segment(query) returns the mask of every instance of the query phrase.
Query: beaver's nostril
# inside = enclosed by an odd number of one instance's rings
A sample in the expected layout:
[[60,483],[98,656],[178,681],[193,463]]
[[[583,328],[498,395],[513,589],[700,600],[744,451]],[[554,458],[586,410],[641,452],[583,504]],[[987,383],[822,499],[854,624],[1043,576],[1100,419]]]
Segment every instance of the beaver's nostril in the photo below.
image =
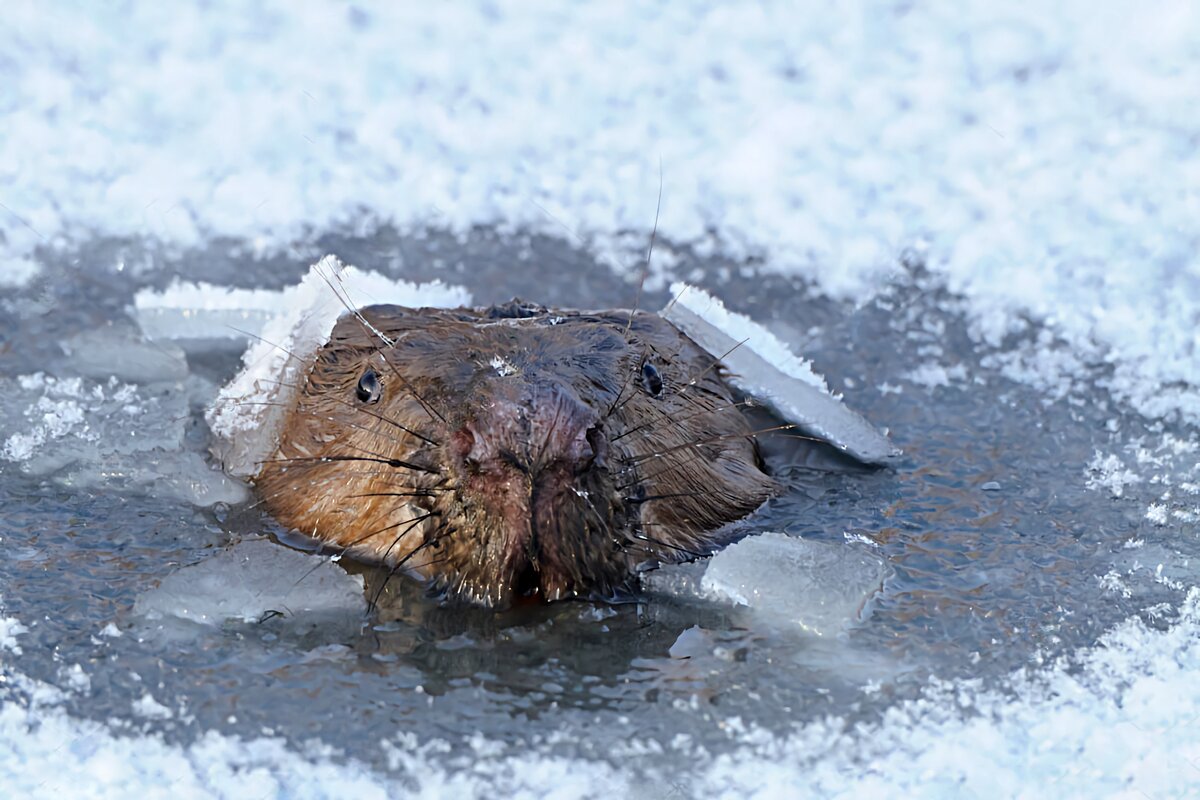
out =
[[606,452],[606,444],[603,433],[599,425],[594,425],[587,430],[584,437],[586,444],[581,450],[577,468],[577,475],[585,472],[602,463]]
[[451,436],[450,447],[452,453],[463,464],[467,471],[473,474],[478,473],[480,465],[475,449],[477,438],[469,426],[463,426]]

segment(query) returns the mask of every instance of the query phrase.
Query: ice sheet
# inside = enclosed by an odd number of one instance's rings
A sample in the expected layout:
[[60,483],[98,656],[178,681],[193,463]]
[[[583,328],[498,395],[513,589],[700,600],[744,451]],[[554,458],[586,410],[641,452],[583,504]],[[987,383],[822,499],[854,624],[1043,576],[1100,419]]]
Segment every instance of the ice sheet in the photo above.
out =
[[455,307],[468,304],[471,296],[463,289],[436,282],[418,285],[345,266],[334,256],[328,255],[315,264],[299,284],[272,295],[262,292],[244,293],[224,292],[203,286],[176,286],[160,297],[146,295],[141,302],[141,308],[188,307],[194,303],[204,307],[232,307],[251,302],[259,308],[272,308],[272,316],[244,354],[242,371],[223,387],[205,416],[216,438],[214,450],[229,474],[239,477],[254,477],[278,443],[278,430],[295,386],[303,380],[302,369],[310,357],[327,342],[336,320],[352,308],[374,303],[387,303],[415,307]]
[[728,369],[730,382],[739,389],[761,401],[787,421],[800,425],[802,429],[828,441],[852,456],[867,463],[882,463],[898,455],[899,451],[871,424],[830,393],[823,379],[813,372],[811,363],[798,357],[772,333],[746,316],[728,311],[720,300],[698,288],[678,282],[671,287],[673,298],[661,314],[690,336],[695,342],[721,360]]

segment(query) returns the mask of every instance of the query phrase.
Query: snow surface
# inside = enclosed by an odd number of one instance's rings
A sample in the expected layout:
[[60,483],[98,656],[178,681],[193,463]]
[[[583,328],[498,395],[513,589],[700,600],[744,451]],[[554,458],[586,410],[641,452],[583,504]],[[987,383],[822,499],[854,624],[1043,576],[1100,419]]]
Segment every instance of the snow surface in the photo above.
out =
[[[1191,590],[1176,624],[1162,632],[1130,620],[1080,656],[1078,668],[1060,664],[1037,673],[1016,673],[1002,689],[985,691],[967,682],[934,685],[925,699],[899,704],[878,724],[850,726],[838,718],[823,719],[781,738],[729,719],[729,733],[738,745],[731,754],[697,756],[698,771],[683,784],[673,775],[636,783],[610,766],[508,750],[502,742],[483,742],[466,769],[449,770],[434,757],[442,742],[411,742],[402,735],[380,744],[397,776],[381,776],[327,748],[299,755],[274,738],[243,740],[211,733],[186,748],[169,745],[156,736],[117,734],[97,722],[72,719],[57,707],[62,693],[18,675],[13,681],[39,700],[28,707],[9,702],[0,707],[0,785],[10,797],[110,797],[136,786],[145,797],[385,797],[394,795],[479,797],[522,792],[532,796],[662,796],[681,784],[694,796],[887,798],[1088,796],[1193,797],[1200,753],[1200,682],[1191,679],[1200,667],[1200,591]],[[686,740],[668,746],[686,751]]]
[[[853,297],[874,289],[908,247],[924,252],[932,268],[970,298],[980,337],[992,340],[1024,327],[1020,313],[1050,322],[1070,347],[1116,364],[1113,387],[1150,412],[1200,414],[1195,375],[1200,297],[1195,220],[1200,210],[1200,103],[1200,7],[1190,3],[1084,2],[873,6],[783,3],[663,6],[635,1],[543,7],[532,3],[330,5],[299,10],[277,0],[248,9],[230,0],[189,5],[141,3],[114,9],[66,4],[6,3],[0,34],[0,74],[7,91],[0,103],[1,259],[22,259],[38,246],[92,231],[192,244],[216,234],[244,237],[268,250],[335,223],[437,224],[460,230],[484,221],[561,233],[562,224],[604,248],[619,247],[618,232],[646,229],[654,218],[661,157],[664,201],[658,230],[665,241],[764,257],[766,268],[813,277],[827,291]],[[1189,384],[1164,394],[1146,386],[1175,380]]]
[[[157,237],[177,247],[228,234],[269,252],[330,225],[524,226],[557,234],[564,222],[603,252],[652,222],[662,158],[661,237],[674,245],[763,258],[763,268],[810,278],[825,293],[863,299],[879,289],[905,249],[921,253],[932,274],[963,295],[974,337],[993,346],[1029,332],[1025,317],[1046,325],[1042,332],[997,357],[1015,377],[1053,390],[1089,364],[1107,365],[1111,391],[1149,416],[1200,421],[1200,155],[1200,6],[1190,3],[1085,2],[858,5],[590,3],[542,7],[523,3],[305,5],[216,1],[189,4],[6,3],[0,15],[0,286],[21,288],[37,278],[33,249],[98,234]],[[1158,632],[1131,620],[1080,657],[1083,670],[1057,666],[1013,678],[1007,692],[984,692],[964,683],[932,688],[927,700],[898,706],[877,726],[848,730],[837,720],[814,723],[785,738],[743,728],[734,747],[692,777],[691,793],[706,796],[1194,796],[1200,775],[1200,600],[1193,589],[1178,621]],[[390,796],[413,786],[428,796],[506,793],[636,795],[639,788],[605,765],[524,752],[487,756],[450,773],[417,748],[384,743],[395,770],[421,777],[401,788],[332,752],[295,753],[275,739],[241,741],[212,734],[185,748],[67,716],[49,688],[6,670],[5,680],[38,700],[0,705],[0,791],[14,797]],[[1145,470],[1130,454],[1097,454],[1095,487],[1114,494]],[[84,437],[65,396],[31,425],[52,442]],[[1182,482],[1162,504],[1172,520],[1198,504]],[[0,622],[4,648],[20,640],[19,622]]]

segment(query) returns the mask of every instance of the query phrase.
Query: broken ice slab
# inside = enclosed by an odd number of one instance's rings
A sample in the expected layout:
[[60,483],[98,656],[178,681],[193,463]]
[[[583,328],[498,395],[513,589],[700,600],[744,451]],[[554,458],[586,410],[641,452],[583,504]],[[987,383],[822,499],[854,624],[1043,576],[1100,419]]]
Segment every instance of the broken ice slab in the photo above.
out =
[[181,385],[171,390],[123,383],[112,377],[102,382],[81,377],[59,378],[41,373],[0,379],[0,462],[13,462],[24,475],[49,476],[78,490],[94,486],[120,490],[151,490],[158,496],[174,496],[196,505],[209,506],[217,502],[236,503],[247,498],[247,488],[207,465],[202,456],[184,445],[189,400]]
[[834,635],[861,621],[869,600],[880,590],[888,572],[886,561],[856,546],[815,542],[779,533],[764,533],[741,540],[704,562],[664,567],[643,577],[647,589],[686,600],[705,600],[746,607],[757,617],[792,625],[819,636]]
[[470,294],[464,289],[439,283],[414,284],[345,266],[331,254],[316,262],[298,285],[273,293],[222,290],[209,286],[178,287],[165,295],[138,295],[139,309],[157,307],[185,308],[190,304],[236,305],[252,301],[264,309],[274,309],[272,318],[262,327],[261,337],[252,343],[243,356],[243,369],[223,387],[205,415],[214,437],[213,450],[230,476],[253,478],[278,444],[278,433],[294,390],[313,354],[326,343],[338,319],[350,309],[379,302],[416,307],[453,307],[470,303]]
[[729,372],[728,380],[738,389],[759,400],[782,418],[823,439],[864,463],[879,464],[896,457],[900,452],[883,433],[829,392],[824,380],[813,371],[809,362],[797,356],[767,329],[746,316],[728,311],[720,300],[698,288],[677,282],[671,288],[674,298],[661,314],[725,365]]
[[254,622],[281,616],[285,622],[361,622],[366,609],[362,577],[350,575],[326,558],[299,552],[263,539],[243,541],[196,564],[184,567],[164,578],[159,586],[140,595],[134,605],[134,613],[153,619],[174,617],[202,624],[219,626],[227,621]]
[[251,339],[265,332],[273,320],[284,317],[292,321],[320,306],[335,319],[346,311],[346,305],[360,306],[384,303],[412,306],[452,307],[470,304],[470,295],[465,289],[436,282],[416,284],[341,265],[334,256],[327,256],[311,267],[306,277],[298,283],[279,290],[233,288],[206,283],[177,281],[164,290],[142,289],[134,298],[135,317],[146,337],[153,340],[219,339]]

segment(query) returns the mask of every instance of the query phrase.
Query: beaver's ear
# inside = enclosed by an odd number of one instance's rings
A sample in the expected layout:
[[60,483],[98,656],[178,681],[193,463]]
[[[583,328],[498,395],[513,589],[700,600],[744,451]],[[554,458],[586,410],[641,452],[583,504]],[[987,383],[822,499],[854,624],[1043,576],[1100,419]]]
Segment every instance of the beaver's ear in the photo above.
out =
[[748,317],[727,310],[721,301],[703,290],[677,282],[671,288],[674,299],[661,313],[662,317],[673,324],[699,346],[720,360],[725,369],[723,376],[734,387],[763,403],[780,417],[810,434],[827,441],[857,460],[871,464],[882,464],[898,456],[901,452],[871,423],[845,405],[841,397],[831,394],[822,377],[814,372],[810,362],[797,356],[771,332]]

